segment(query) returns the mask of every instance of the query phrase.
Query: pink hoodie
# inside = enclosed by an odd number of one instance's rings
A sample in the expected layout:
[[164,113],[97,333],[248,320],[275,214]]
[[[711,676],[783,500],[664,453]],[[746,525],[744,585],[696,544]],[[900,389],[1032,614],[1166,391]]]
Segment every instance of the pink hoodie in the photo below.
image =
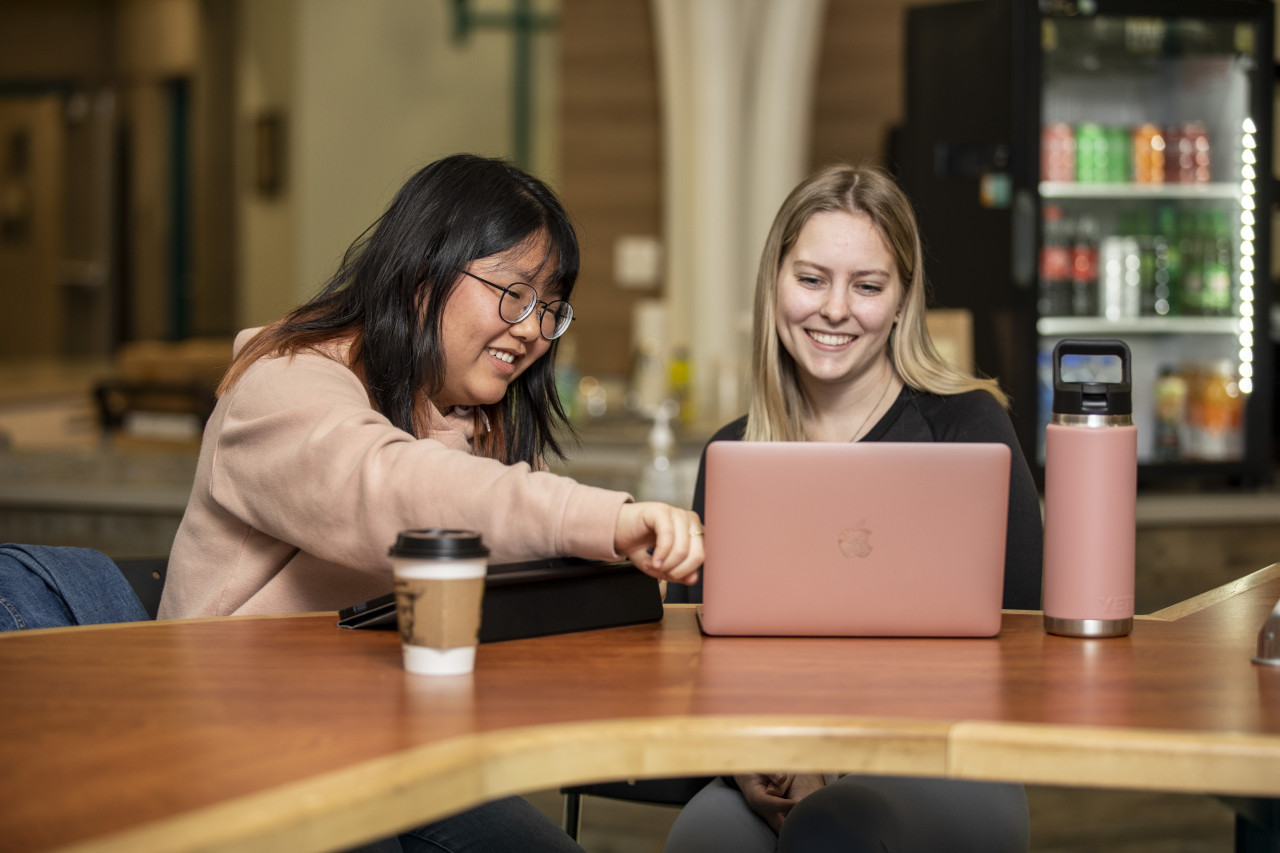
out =
[[[589,486],[521,464],[510,465],[471,454],[472,420],[470,412],[442,415],[428,404],[428,428],[417,437],[398,429],[373,408],[363,382],[339,360],[314,353],[257,360],[218,402],[205,430],[193,490],[171,552],[159,618],[336,610],[391,591],[391,563],[387,553],[399,530],[426,526],[479,530],[495,564],[558,555],[617,560],[613,543],[618,512],[631,496]],[[236,352],[257,332],[255,328],[237,336]]]

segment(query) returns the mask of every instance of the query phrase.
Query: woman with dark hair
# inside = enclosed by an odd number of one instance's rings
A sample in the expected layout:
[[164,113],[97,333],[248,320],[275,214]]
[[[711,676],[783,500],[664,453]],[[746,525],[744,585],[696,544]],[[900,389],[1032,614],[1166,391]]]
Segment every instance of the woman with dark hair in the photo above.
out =
[[[241,333],[203,438],[193,491],[172,547],[160,618],[335,610],[392,591],[389,546],[403,528],[441,527],[479,530],[495,564],[564,555],[604,559],[623,557],[661,581],[694,582],[703,557],[700,520],[686,510],[584,485],[544,470],[547,455],[562,455],[555,431],[567,424],[553,381],[555,344],[574,318],[570,303],[580,255],[573,227],[555,195],[542,182],[502,161],[458,154],[429,165],[408,179],[379,220],[347,252],[338,270],[317,296],[274,324]],[[429,850],[580,850],[551,823],[521,800],[504,800],[427,827]]]

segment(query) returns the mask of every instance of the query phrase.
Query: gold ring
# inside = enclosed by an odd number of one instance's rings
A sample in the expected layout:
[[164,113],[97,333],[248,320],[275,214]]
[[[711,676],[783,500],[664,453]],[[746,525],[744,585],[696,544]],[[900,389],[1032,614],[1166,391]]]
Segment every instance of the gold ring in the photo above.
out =
[[690,529],[690,536],[702,536],[705,532],[701,529]]

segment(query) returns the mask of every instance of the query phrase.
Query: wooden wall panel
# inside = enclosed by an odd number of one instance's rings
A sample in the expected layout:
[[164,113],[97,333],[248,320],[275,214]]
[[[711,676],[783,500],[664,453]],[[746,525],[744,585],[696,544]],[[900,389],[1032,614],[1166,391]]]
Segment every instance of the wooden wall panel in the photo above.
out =
[[827,0],[827,13],[815,92],[812,162],[814,168],[839,160],[855,164],[871,163],[887,166],[886,147],[889,130],[902,119],[904,68],[904,18],[908,0]]
[[637,299],[659,296],[661,291],[621,289],[613,280],[613,246],[622,235],[661,235],[660,107],[652,24],[648,0],[563,0],[561,8],[561,151],[562,197],[578,228],[582,246],[582,270],[573,301],[581,321],[567,334],[574,339],[582,372],[605,376],[623,376],[629,372],[631,313]]

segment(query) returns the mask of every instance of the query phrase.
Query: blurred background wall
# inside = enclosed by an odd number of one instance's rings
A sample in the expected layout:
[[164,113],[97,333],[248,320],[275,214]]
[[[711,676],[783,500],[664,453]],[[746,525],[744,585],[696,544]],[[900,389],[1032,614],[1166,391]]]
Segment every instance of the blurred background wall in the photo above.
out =
[[[720,329],[720,354],[742,333],[745,304],[730,304],[749,295],[758,247],[738,229],[710,250],[688,229],[675,237],[710,256],[697,275],[731,278],[698,307],[698,281],[673,282],[670,223],[679,218],[663,178],[680,152],[717,128],[710,114],[799,116],[804,127],[777,132],[803,142],[802,163],[772,163],[767,156],[723,175],[730,188],[774,177],[779,185],[830,159],[880,162],[901,108],[901,19],[906,0],[812,0],[813,26],[780,48],[767,31],[780,3],[719,0],[668,5],[665,61],[659,0],[75,0],[7,0],[0,8],[0,200],[13,227],[0,245],[0,299],[5,306],[0,359],[109,359],[130,342],[229,336],[240,328],[272,320],[313,293],[410,172],[446,153],[469,151],[514,159],[558,188],[580,229],[584,260],[576,323],[563,348],[577,370],[613,384],[614,398],[632,386],[642,356],[667,366],[678,345],[695,377],[739,368],[699,363],[699,328]],[[752,112],[749,103],[769,80],[752,80],[752,69],[771,62],[812,81],[794,105],[774,96]],[[704,92],[683,138],[672,138],[663,88]],[[720,42],[728,44],[734,72],[711,79],[690,62]],[[659,352],[642,352],[639,339],[656,322],[685,330]],[[672,64],[672,46],[683,34],[697,37]],[[687,296],[675,318],[668,304],[680,287]],[[721,401],[708,384],[708,418]]]

